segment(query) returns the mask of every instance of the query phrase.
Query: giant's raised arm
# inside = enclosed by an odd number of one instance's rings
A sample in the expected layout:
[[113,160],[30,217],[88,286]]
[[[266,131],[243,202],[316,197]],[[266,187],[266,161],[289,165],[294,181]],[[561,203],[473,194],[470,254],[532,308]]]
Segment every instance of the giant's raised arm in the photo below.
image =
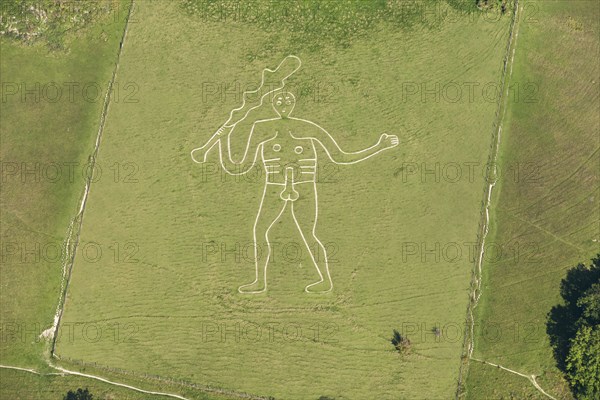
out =
[[[224,134],[226,130],[224,126],[222,126],[215,132],[205,144],[200,147],[193,149],[190,154],[193,161],[197,163],[203,163],[207,161],[208,154],[213,147],[218,144]],[[228,129],[227,134],[229,134],[233,129],[233,127]]]
[[203,163],[207,161],[208,153],[214,148],[218,149],[219,156],[219,160],[223,169],[228,173],[232,175],[241,175],[247,173],[254,165],[256,161],[260,144],[267,139],[262,129],[257,129],[258,123],[263,121],[257,121],[253,124],[248,137],[244,153],[241,160],[237,161],[233,161],[230,143],[232,134],[238,124],[228,127],[224,126],[218,129],[208,141],[201,147],[191,150],[191,156],[194,162],[199,163]]
[[[203,163],[207,161],[208,154],[213,148],[218,147],[221,164],[225,171],[231,174],[240,175],[248,172],[255,163],[260,143],[266,139],[260,137],[255,130],[256,124],[263,121],[256,121],[252,126],[242,160],[238,162],[233,162],[230,145],[232,134],[238,124],[248,118],[249,115],[262,107],[265,99],[274,93],[284,88],[286,84],[286,80],[300,68],[301,62],[299,58],[293,55],[289,55],[283,59],[275,69],[265,68],[262,72],[260,85],[254,90],[245,90],[242,96],[242,104],[231,111],[227,120],[211,137],[204,145],[191,151],[191,156],[194,162]],[[252,162],[247,168],[244,164],[249,154],[253,157]],[[251,95],[263,93],[255,99],[250,99]],[[242,167],[242,172],[232,172],[232,170],[238,170]],[[271,88],[264,93],[263,87]]]
[[310,137],[318,142],[324,149],[332,161],[339,164],[353,164],[367,159],[387,149],[397,146],[399,141],[397,135],[382,134],[376,144],[365,149],[354,152],[347,152],[342,149],[335,140],[325,129],[310,121],[297,119],[310,124],[316,129],[311,129]]

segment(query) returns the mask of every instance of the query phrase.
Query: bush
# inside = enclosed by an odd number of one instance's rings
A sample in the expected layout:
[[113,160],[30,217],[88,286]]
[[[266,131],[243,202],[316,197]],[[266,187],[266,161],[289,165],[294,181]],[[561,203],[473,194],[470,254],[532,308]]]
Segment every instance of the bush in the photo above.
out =
[[394,329],[393,332],[393,336],[391,340],[391,342],[399,353],[402,354],[408,354],[410,351],[411,343],[409,339],[401,334],[401,333]]
[[0,35],[29,44],[42,39],[52,48],[62,48],[66,34],[84,28],[103,16],[115,11],[117,2],[109,1],[80,0],[76,2],[71,0],[21,0],[19,1],[6,1],[0,9]]
[[76,392],[70,391],[64,396],[63,400],[93,400],[93,395],[89,392],[87,388],[83,389],[79,388]]

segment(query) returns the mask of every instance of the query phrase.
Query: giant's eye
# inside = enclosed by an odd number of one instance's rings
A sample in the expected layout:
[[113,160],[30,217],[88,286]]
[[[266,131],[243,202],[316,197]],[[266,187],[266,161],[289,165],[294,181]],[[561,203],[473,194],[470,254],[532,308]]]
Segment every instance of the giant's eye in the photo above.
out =
[[276,103],[279,107],[282,103],[281,101],[277,101]]
[[291,105],[291,101],[287,100],[286,103],[286,105]]

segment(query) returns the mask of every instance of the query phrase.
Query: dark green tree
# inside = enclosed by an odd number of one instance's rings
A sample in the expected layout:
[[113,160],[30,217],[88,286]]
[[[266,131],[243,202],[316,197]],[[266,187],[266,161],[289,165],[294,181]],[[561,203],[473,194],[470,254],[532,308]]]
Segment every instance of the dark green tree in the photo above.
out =
[[574,339],[579,328],[583,322],[584,313],[589,313],[592,322],[595,311],[593,305],[582,307],[585,295],[590,290],[595,293],[592,287],[600,282],[600,253],[592,262],[589,266],[582,264],[578,265],[567,272],[567,276],[561,281],[560,293],[564,303],[554,306],[548,314],[547,318],[546,329],[554,354],[557,365],[561,370],[565,371],[566,366],[565,361],[569,351],[570,346],[570,342]]
[[71,391],[71,390],[64,396],[63,400],[93,400],[93,395],[89,392],[87,388],[83,389],[79,388],[76,392]]
[[591,265],[587,266],[580,264],[568,271],[566,278],[562,280],[560,291],[564,303],[554,306],[548,314],[547,325],[547,331],[558,367],[564,372],[574,394],[579,399],[583,400],[600,399],[600,253],[592,261]]
[[577,302],[577,304],[582,311],[581,323],[584,323],[591,326],[600,324],[600,283],[594,283]]
[[570,350],[566,360],[566,369],[567,377],[572,387],[574,392],[579,400],[595,400],[600,399],[600,325],[596,325],[592,327],[583,325],[578,331],[574,339],[572,340]]

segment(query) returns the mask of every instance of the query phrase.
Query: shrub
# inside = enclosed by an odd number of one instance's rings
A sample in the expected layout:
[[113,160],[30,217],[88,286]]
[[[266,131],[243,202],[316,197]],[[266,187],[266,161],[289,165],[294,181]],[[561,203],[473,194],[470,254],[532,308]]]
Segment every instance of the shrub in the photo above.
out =
[[407,337],[403,336],[400,332],[394,329],[393,332],[393,336],[391,340],[391,342],[399,353],[402,354],[408,354],[410,351],[411,342],[410,341]]
[[70,391],[64,396],[63,400],[93,400],[93,395],[89,392],[87,388],[83,389],[79,388],[76,392]]

